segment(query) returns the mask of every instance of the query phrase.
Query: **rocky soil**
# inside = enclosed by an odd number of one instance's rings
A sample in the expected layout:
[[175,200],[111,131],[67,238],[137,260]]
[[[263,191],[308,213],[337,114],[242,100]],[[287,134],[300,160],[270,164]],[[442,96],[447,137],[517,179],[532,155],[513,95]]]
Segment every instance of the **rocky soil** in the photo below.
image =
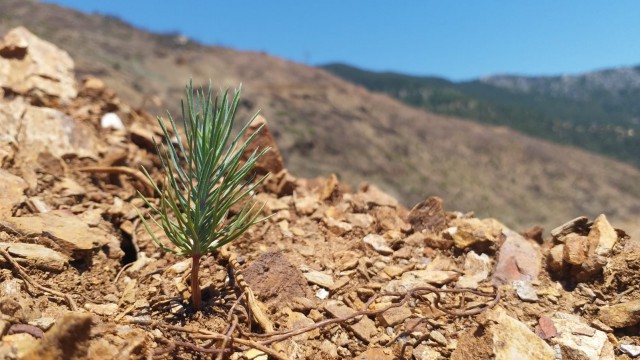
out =
[[272,217],[223,250],[203,260],[200,276],[206,310],[195,313],[189,301],[189,260],[161,251],[141,225],[136,209],[146,212],[136,190],[151,196],[155,194],[138,169],[143,164],[159,182],[162,178],[152,139],[162,134],[152,115],[129,107],[97,78],[74,79],[72,60],[65,52],[19,28],[8,33],[0,44],[0,195],[0,357],[11,359],[169,359],[225,358],[236,359],[629,359],[640,355],[639,245],[622,230],[613,228],[604,214],[594,218],[561,219],[547,238],[540,227],[516,232],[495,219],[480,219],[471,214],[444,210],[442,200],[432,196],[408,210],[372,184],[350,189],[333,176],[316,179],[297,178],[286,170],[270,132],[264,132],[258,143],[275,149],[258,170],[273,173],[255,197]]

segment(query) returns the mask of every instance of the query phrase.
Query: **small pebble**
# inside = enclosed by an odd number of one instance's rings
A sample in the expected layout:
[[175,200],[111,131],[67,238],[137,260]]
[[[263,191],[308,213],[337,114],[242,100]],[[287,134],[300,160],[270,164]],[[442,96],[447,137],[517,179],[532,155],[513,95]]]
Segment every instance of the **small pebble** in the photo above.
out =
[[329,291],[323,288],[320,288],[320,289],[316,291],[315,296],[320,299],[322,300],[326,299],[329,295]]
[[632,357],[636,357],[640,355],[640,346],[636,345],[625,344],[621,344],[620,347],[621,351],[628,355]]
[[43,317],[38,319],[37,319],[30,321],[29,320],[29,325],[32,325],[37,327],[44,331],[46,331],[50,329],[56,322],[55,318],[49,317]]
[[538,297],[535,290],[532,286],[528,281],[517,280],[512,282],[512,284],[515,289],[517,295],[521,300],[531,302],[538,302]]

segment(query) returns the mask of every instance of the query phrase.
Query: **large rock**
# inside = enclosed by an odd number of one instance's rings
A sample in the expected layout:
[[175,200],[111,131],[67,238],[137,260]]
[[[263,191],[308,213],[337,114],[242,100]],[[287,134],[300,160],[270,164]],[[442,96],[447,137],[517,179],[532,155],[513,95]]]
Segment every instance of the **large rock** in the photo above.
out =
[[486,313],[487,323],[480,328],[471,329],[460,336],[456,350],[451,354],[451,359],[458,360],[489,358],[499,360],[524,359],[533,360],[556,360],[556,354],[552,347],[530,330],[525,324],[510,316],[502,308],[497,308]]
[[438,197],[432,196],[414,206],[411,210],[408,216],[408,220],[414,230],[419,232],[424,230],[428,230],[434,233],[439,233],[447,228],[446,221],[446,215],[443,209],[443,200]]
[[65,114],[55,109],[31,106],[27,105],[24,113],[19,120],[19,126],[21,130],[18,134],[18,147],[23,160],[35,161],[40,153],[48,152],[57,157],[63,157],[70,154],[74,154],[81,157],[96,157],[96,152],[93,145],[97,140],[89,127],[85,124],[79,123]]
[[0,221],[0,225],[7,227],[19,233],[26,234],[38,234],[52,238],[60,248],[61,252],[74,259],[84,259],[91,256],[92,250],[96,249],[110,242],[117,241],[113,239],[112,235],[98,228],[91,228],[75,215],[56,210],[46,213],[36,214],[31,216],[15,217],[10,217]]
[[510,283],[515,280],[527,280],[532,281],[536,280],[540,272],[542,257],[539,246],[534,241],[526,239],[515,231],[506,228],[502,231],[506,238],[500,249],[498,259],[493,276],[494,283],[499,284]]
[[554,325],[558,332],[558,335],[550,339],[551,344],[556,344],[560,347],[563,359],[582,360],[589,360],[593,359],[600,360],[615,360],[614,349],[605,332],[593,328],[584,323],[580,317],[570,314],[557,313],[552,319]]
[[267,148],[271,149],[257,161],[254,170],[259,174],[265,174],[269,173],[273,174],[277,174],[285,168],[283,159],[276,142],[268,126],[266,119],[262,116],[258,115],[249,126],[247,132],[245,135],[245,140],[251,135],[260,129],[258,134],[248,146],[243,156],[245,159],[256,150],[261,151]]
[[40,165],[39,160],[43,154],[48,158],[60,158],[71,155],[96,158],[98,153],[95,149],[96,139],[92,125],[88,123],[77,122],[65,114],[55,109],[34,106],[26,103],[23,98],[16,98],[7,102],[0,100],[0,165],[12,164],[13,168],[19,168],[22,177],[33,190],[37,187],[37,177],[35,171]]
[[622,328],[632,326],[640,323],[640,300],[636,300],[600,308],[599,320],[608,326],[615,328]]
[[[58,252],[41,245],[24,243],[12,243],[0,242],[0,248],[6,251],[15,258],[18,263],[34,266],[41,269],[49,271],[54,271],[58,272],[63,270],[68,263],[68,258]],[[0,263],[6,262],[4,258],[0,256]]]
[[457,281],[456,287],[463,288],[470,288],[475,289],[480,283],[488,278],[491,271],[492,260],[485,254],[479,255],[473,251],[471,251],[465,256],[464,271],[464,275]]
[[494,247],[500,239],[502,229],[506,227],[494,219],[461,218],[462,219],[455,219],[450,222],[451,228],[447,231],[453,239],[456,247],[460,249],[475,248],[482,252]]
[[25,111],[27,104],[21,99],[8,102],[0,102],[0,124],[3,124],[0,128],[0,166],[6,168],[12,165],[18,142],[18,134],[21,127],[21,116]]
[[610,224],[604,214],[600,214],[594,221],[589,232],[588,237],[590,249],[590,253],[594,253],[601,256],[609,256],[613,247],[616,243],[618,239],[616,231]]
[[74,62],[68,53],[58,48],[54,45],[37,37],[23,27],[18,27],[8,32],[0,42],[0,87],[7,89],[18,94],[33,96],[42,100],[49,98],[58,98],[64,102],[77,96],[77,91],[75,87],[74,68]]

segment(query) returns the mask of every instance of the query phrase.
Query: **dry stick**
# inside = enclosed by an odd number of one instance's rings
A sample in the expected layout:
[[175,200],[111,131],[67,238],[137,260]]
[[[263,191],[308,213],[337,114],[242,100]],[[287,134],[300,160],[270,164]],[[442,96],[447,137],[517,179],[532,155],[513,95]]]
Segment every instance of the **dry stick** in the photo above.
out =
[[133,177],[144,185],[147,195],[153,195],[155,192],[155,188],[144,175],[139,171],[128,167],[122,166],[91,166],[74,169],[79,172],[98,173],[119,173],[128,175]]
[[[226,347],[230,340],[231,344],[230,348],[232,348],[233,344],[233,339],[232,335],[235,329],[238,324],[238,320],[236,316],[234,316],[234,320],[229,327],[229,328],[225,333],[225,337],[222,343],[221,349],[225,349]],[[216,358],[216,360],[222,360],[223,358],[223,352],[221,352]]]
[[[249,318],[253,317],[256,321],[266,333],[270,333],[274,332],[273,324],[264,313],[258,303],[252,290],[246,282],[244,278],[237,260],[236,254],[231,254],[224,246],[220,251],[220,255],[227,258],[229,264],[231,264],[235,274],[235,278],[236,282],[240,288],[246,295],[247,306],[249,309],[250,314]],[[274,345],[276,351],[289,355],[281,344]]]
[[131,262],[131,263],[124,265],[119,271],[116,276],[114,280],[114,283],[117,283],[119,279],[123,272],[134,264],[134,262]]
[[154,350],[152,353],[152,357],[151,358],[158,356],[160,356],[174,351],[176,347],[175,343],[162,337],[156,337],[156,339],[160,339],[169,345],[167,348]]
[[[239,344],[251,347],[259,350],[277,359],[287,359],[279,353],[269,348],[268,345],[280,342],[294,336],[336,323],[344,323],[350,320],[363,316],[375,315],[386,311],[392,308],[399,307],[405,304],[411,298],[415,295],[420,296],[424,293],[434,293],[436,298],[433,304],[436,308],[448,314],[456,316],[468,316],[477,314],[488,309],[492,308],[499,302],[500,298],[499,292],[489,293],[471,289],[440,289],[430,286],[412,288],[405,293],[386,293],[374,295],[365,305],[365,310],[359,311],[341,318],[328,319],[303,328],[291,330],[275,332],[271,332],[267,334],[244,333],[241,328],[237,328],[242,335],[248,335],[258,337],[274,337],[260,343],[240,338],[232,338],[228,331],[226,335],[215,333],[200,329],[196,330],[170,325],[164,325],[168,329],[192,333],[196,333],[193,338],[205,339],[230,340]],[[441,293],[469,293],[485,297],[492,297],[493,299],[484,307],[475,309],[458,311],[445,308],[440,306]],[[398,302],[381,309],[368,310],[369,306],[380,296],[402,296],[403,298]],[[172,342],[178,346],[184,346],[196,351],[214,353],[214,351],[203,348],[193,344],[182,342]],[[248,287],[244,291],[251,291]],[[228,350],[223,348],[221,351]]]
[[137,228],[139,225],[141,221],[140,217],[136,217],[132,224],[132,230],[131,241],[135,251],[136,251],[136,257],[140,253],[140,249],[138,244],[137,241]]
[[239,304],[242,297],[245,295],[246,291],[245,289],[238,298],[233,304],[227,314],[227,322],[231,322],[234,316],[233,312]]
[[[251,340],[239,338],[233,338],[233,341],[238,344],[259,350],[272,357],[279,360],[288,360],[288,357],[286,357],[272,349],[260,343]],[[228,337],[223,334],[216,333],[200,329],[195,330],[187,328],[170,325],[164,325],[167,329],[191,333],[195,333],[194,338],[203,339],[211,339],[222,340]]]
[[[227,314],[227,322],[230,324],[225,332],[226,339],[225,337],[220,348],[225,349],[230,339],[231,341],[231,348],[233,345],[233,339],[231,336],[235,330],[235,329],[238,324],[238,318],[233,313],[236,308],[240,302],[240,300],[244,294],[244,291],[241,296],[234,302]],[[220,353],[216,358],[216,360],[222,360],[223,354],[225,353]],[[211,340],[212,342],[215,340]]]
[[218,354],[222,353],[223,354],[226,352],[232,352],[232,350],[230,349],[216,349],[204,348],[194,344],[186,342],[180,341],[171,341],[177,346],[179,346],[186,347],[198,352],[212,354]]
[[54,290],[39,284],[28,275],[24,270],[13,258],[6,250],[0,248],[0,253],[14,268],[25,281],[30,284],[34,287],[42,291],[47,292],[60,297],[64,298],[67,302],[72,311],[78,311],[77,307],[70,295]]
[[[498,302],[500,298],[499,292],[492,294],[470,289],[440,289],[429,286],[412,288],[404,294],[400,293],[384,293],[373,296],[365,305],[365,309],[340,318],[328,319],[303,328],[265,334],[258,334],[252,333],[248,335],[256,337],[267,337],[276,336],[268,340],[263,341],[259,344],[268,345],[285,340],[291,337],[329,325],[337,323],[341,323],[363,316],[377,315],[390,309],[404,305],[414,294],[422,292],[436,293],[436,299],[433,304],[437,309],[451,315],[460,316],[466,316],[475,315],[487,309],[493,308]],[[446,309],[439,306],[440,293],[461,293],[468,292],[479,296],[490,297],[494,299],[484,307],[478,309],[458,311]],[[403,299],[384,308],[372,310],[367,309],[375,299],[380,296],[403,296]]]

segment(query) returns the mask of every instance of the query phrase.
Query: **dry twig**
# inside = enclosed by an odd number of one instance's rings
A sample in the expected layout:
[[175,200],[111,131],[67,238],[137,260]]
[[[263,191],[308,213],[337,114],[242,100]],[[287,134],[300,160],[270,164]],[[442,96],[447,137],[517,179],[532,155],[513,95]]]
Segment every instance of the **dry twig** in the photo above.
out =
[[155,192],[155,188],[153,184],[139,171],[128,167],[122,166],[89,166],[76,169],[76,171],[82,172],[93,173],[117,173],[129,175],[139,181],[144,185],[145,191],[148,196],[152,196]]
[[[196,329],[198,330],[188,328],[169,325],[167,325],[166,328],[172,330],[185,332],[195,334],[193,338],[204,339],[209,339],[224,340],[228,336],[223,334],[212,332],[206,330],[200,329]],[[279,360],[287,360],[288,358],[264,345],[260,343],[251,340],[239,338],[233,338],[233,341],[238,344],[259,350],[272,357]],[[177,345],[181,344],[176,343]]]

